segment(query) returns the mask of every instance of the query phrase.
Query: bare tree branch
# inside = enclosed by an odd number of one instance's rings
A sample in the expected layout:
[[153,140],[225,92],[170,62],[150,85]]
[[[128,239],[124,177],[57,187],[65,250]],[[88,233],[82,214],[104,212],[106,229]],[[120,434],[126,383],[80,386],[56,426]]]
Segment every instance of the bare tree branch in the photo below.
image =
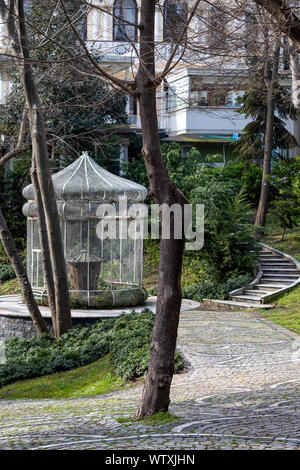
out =
[[26,132],[27,113],[25,109],[25,107],[22,114],[17,144],[15,148],[4,155],[0,160],[0,167],[4,166],[9,160],[23,153],[29,146],[30,145],[24,145],[24,139]]
[[191,11],[188,19],[183,28],[176,44],[169,57],[162,73],[158,74],[155,80],[155,82],[159,84],[166,76],[169,72],[170,71],[170,67],[183,39],[187,33],[188,27],[189,29],[190,24],[194,17],[198,7],[200,4],[201,0],[196,0],[194,5]]
[[72,22],[70,16],[69,16],[63,0],[60,0],[61,5],[68,22],[73,31],[85,52],[87,57],[90,61],[94,67],[101,75],[101,76],[106,78],[126,92],[132,93],[133,89],[133,84],[125,80],[119,79],[107,73],[103,68],[99,66],[98,62],[93,58],[88,49],[84,40],[80,36],[77,29]]
[[300,18],[294,13],[293,8],[288,5],[285,0],[254,0],[255,2],[269,12],[276,20],[279,28],[283,32],[287,34],[289,38],[293,40],[300,50]]

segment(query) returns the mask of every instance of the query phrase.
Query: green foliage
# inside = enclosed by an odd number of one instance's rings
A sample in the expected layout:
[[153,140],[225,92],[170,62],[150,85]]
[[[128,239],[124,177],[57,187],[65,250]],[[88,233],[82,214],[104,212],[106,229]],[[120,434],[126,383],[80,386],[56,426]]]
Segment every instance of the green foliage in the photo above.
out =
[[5,170],[5,174],[0,174],[0,204],[8,226],[12,234],[19,249],[23,250],[25,246],[26,220],[22,213],[22,207],[24,203],[24,199],[22,196],[22,191],[25,186],[30,183],[30,178],[29,174],[31,154],[28,152],[13,161],[13,168]]
[[171,423],[176,421],[180,418],[168,412],[163,411],[159,411],[153,415],[145,418],[141,421],[142,424],[149,425],[161,425]]
[[[262,73],[258,75],[256,80],[252,80],[251,85],[246,92],[240,99],[241,106],[237,112],[251,118],[251,122],[246,125],[240,138],[235,145],[235,151],[244,159],[249,161],[260,162],[263,160],[263,156],[264,138],[266,126],[267,90],[264,80],[261,80]],[[277,83],[274,93],[275,107],[273,143],[273,157],[281,157],[281,152],[277,152],[277,149],[286,150],[297,145],[296,141],[292,134],[286,129],[285,123],[288,118],[295,119],[296,115],[296,111],[291,102],[291,93],[288,88]]]
[[[28,34],[37,62],[33,64],[34,73],[37,78],[47,136],[48,147],[52,169],[57,170],[70,163],[83,151],[88,151],[99,164],[112,171],[118,171],[119,146],[116,131],[128,122],[125,110],[126,100],[124,93],[117,92],[99,79],[76,71],[64,48],[70,48],[77,56],[78,41],[75,40],[74,33],[65,28],[64,14],[60,6],[50,2],[33,2],[31,8],[26,11],[28,23]],[[23,187],[30,182],[29,171],[31,164],[31,151],[27,151],[19,159],[14,159],[14,168],[0,173],[0,202],[5,218],[19,249],[23,250],[25,246],[26,218],[22,214],[23,197],[22,192]],[[6,139],[0,153],[10,146],[14,147],[24,103],[24,96],[17,68],[13,66],[9,71],[13,86],[12,90],[0,107],[0,128]],[[71,0],[66,7],[72,16],[78,10],[78,3]],[[55,37],[55,43],[46,41],[41,31],[47,30]],[[24,141],[30,148],[30,140],[27,134]],[[0,257],[4,256],[0,247]]]
[[[175,421],[179,419],[177,416],[171,414],[171,413],[163,411],[159,411],[153,415],[140,420],[140,423],[147,425],[161,425],[170,423]],[[134,423],[136,420],[136,418],[131,416],[121,416],[116,419],[119,423]]]
[[[101,165],[117,171],[119,150],[118,140],[115,134],[120,125],[127,125],[126,104],[126,98],[124,92],[118,92],[97,77],[86,74],[85,67],[82,63],[82,71],[77,70],[69,59],[66,49],[73,51],[74,55],[78,55],[80,46],[71,28],[66,28],[64,13],[61,6],[52,2],[33,2],[32,7],[26,11],[28,26],[28,34],[31,46],[35,51],[34,73],[38,81],[39,92],[47,134],[48,146],[52,160],[57,159],[57,168],[63,159],[67,163],[83,151],[88,151]],[[0,113],[0,128],[12,145],[18,131],[18,127],[24,104],[24,97],[18,72],[14,66],[8,71],[12,78],[13,86],[12,91],[1,106]],[[66,7],[76,26],[82,29],[83,25],[80,21],[85,17],[80,13],[77,1],[68,1]],[[47,30],[55,38],[55,42],[45,41],[42,31]],[[96,49],[89,51],[95,60],[101,59]]]
[[275,197],[272,203],[272,221],[282,228],[282,240],[287,229],[292,230],[298,226],[300,213],[299,202],[300,204],[300,194],[297,190],[297,183],[300,171],[300,159],[299,157],[285,161],[277,162],[274,166],[272,175],[270,179],[271,184],[275,192]]
[[103,358],[88,365],[67,371],[59,372],[53,374],[31,379],[20,380],[11,384],[5,386],[0,389],[0,399],[27,399],[72,398],[95,395],[112,392],[119,389],[124,386],[125,380],[116,376],[111,365],[110,356],[108,355]]
[[[146,310],[142,313],[138,314],[134,312],[128,315],[122,315],[115,319],[106,319],[91,326],[81,327],[75,327],[57,339],[49,335],[44,335],[27,339],[13,338],[6,343],[6,363],[0,366],[0,386],[7,384],[20,379],[40,376],[56,372],[69,370],[89,364],[110,353],[113,367],[117,374],[126,379],[138,377],[146,373],[148,365],[150,339],[155,316],[150,312]],[[176,358],[176,371],[183,367],[183,362],[177,353]]]
[[278,226],[282,228],[282,241],[284,238],[284,236],[287,230],[292,230],[299,225],[299,220],[300,210],[299,206],[295,206],[295,201],[291,200],[287,197],[288,198],[277,197],[273,203],[273,211],[272,215],[273,219]]
[[251,275],[241,275],[232,279],[228,279],[226,282],[220,283],[205,281],[187,286],[183,289],[183,297],[189,299],[201,302],[206,298],[216,298],[221,300],[225,300],[229,298],[229,293],[234,290],[240,287],[248,284],[252,279]]
[[240,190],[236,180],[224,178],[224,174],[202,167],[195,173],[194,178],[199,184],[191,191],[190,200],[195,204],[204,204],[205,220],[205,243],[199,255],[205,263],[206,274],[205,279],[219,282],[242,274],[246,274],[251,272],[258,255],[258,246],[253,236],[253,226],[251,222],[251,207],[246,197],[244,190]]
[[8,264],[1,264],[0,267],[0,283],[13,279],[16,277],[14,270],[12,266]]
[[148,238],[144,240],[144,255],[145,255],[150,258],[152,263],[156,265],[158,265],[159,261],[159,242],[160,241],[149,238]]
[[[178,143],[162,144],[162,152],[170,177],[193,205],[200,204],[205,204],[205,235],[204,248],[198,252],[185,252],[183,263],[183,285],[194,284],[204,279],[210,281],[220,282],[240,275],[250,273],[257,258],[257,244],[253,236],[254,227],[251,222],[253,216],[250,204],[256,204],[259,198],[261,179],[261,169],[253,163],[249,163],[246,170],[243,162],[233,162],[222,167],[216,167],[199,163],[200,155],[197,149],[193,148],[187,156],[182,156],[182,148]],[[145,272],[149,271],[149,265],[158,266],[159,254],[159,247],[156,240],[145,240]],[[157,288],[151,288],[148,293],[153,294],[157,293]]]
[[[191,178],[198,165],[201,156],[199,152],[195,147],[191,149],[187,156],[182,156],[182,146],[174,141],[170,143],[163,143],[161,147],[162,156],[170,178],[186,196],[187,196],[191,188]],[[138,152],[136,147],[135,151],[134,158],[130,159],[130,162],[125,163],[123,169],[125,177],[141,184],[147,187],[149,183],[142,155]]]

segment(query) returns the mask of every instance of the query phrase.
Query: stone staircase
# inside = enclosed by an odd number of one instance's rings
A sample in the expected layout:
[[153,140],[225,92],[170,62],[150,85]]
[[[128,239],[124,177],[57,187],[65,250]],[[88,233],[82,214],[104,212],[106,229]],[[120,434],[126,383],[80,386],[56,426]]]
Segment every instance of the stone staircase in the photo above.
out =
[[213,300],[207,300],[208,303],[213,305],[220,304],[234,307],[253,308],[271,308],[270,301],[278,295],[291,289],[300,283],[300,263],[289,255],[262,243],[261,244],[261,249],[259,258],[260,270],[255,280],[248,285],[231,292],[229,301]]

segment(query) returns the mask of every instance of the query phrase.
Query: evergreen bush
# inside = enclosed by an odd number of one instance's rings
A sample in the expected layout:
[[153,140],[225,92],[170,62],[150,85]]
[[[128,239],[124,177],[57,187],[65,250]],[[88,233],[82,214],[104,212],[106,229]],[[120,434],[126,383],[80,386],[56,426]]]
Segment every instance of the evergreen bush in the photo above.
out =
[[[37,336],[27,339],[13,338],[6,342],[6,363],[0,366],[0,386],[22,379],[40,376],[83,366],[95,361],[110,353],[113,366],[118,375],[127,379],[137,378],[145,374],[148,368],[150,340],[155,316],[150,311],[145,309],[142,313],[133,312],[127,315],[123,314],[115,319],[105,319],[90,326],[77,326],[57,339],[50,335]],[[176,352],[175,371],[178,372],[183,368],[184,364],[180,355]]]

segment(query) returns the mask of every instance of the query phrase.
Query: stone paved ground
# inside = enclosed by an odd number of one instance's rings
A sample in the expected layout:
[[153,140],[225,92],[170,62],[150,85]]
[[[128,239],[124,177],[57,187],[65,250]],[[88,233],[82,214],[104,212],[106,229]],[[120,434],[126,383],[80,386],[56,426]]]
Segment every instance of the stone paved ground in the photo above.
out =
[[200,311],[184,312],[181,316],[178,345],[189,365],[188,373],[175,376],[173,383],[171,412],[179,417],[177,421],[169,424],[152,426],[135,423],[118,423],[116,418],[122,416],[132,416],[137,406],[141,391],[140,386],[124,391],[91,398],[55,400],[0,401],[0,449],[176,449],[300,449],[300,337],[270,323],[265,322],[247,313]]

